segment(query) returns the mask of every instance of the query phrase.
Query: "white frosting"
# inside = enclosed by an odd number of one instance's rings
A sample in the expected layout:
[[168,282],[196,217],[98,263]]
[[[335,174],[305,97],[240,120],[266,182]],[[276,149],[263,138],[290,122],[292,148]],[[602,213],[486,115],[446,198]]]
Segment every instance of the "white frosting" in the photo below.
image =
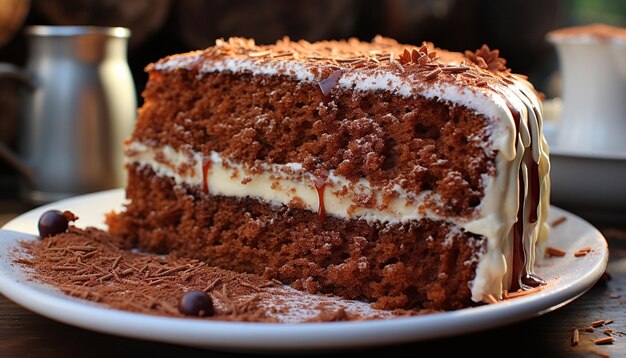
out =
[[[392,222],[418,219],[424,217],[452,222],[467,231],[487,238],[487,249],[480,255],[475,278],[471,284],[472,300],[479,302],[488,294],[501,299],[503,289],[508,289],[511,281],[513,253],[513,230],[520,204],[518,191],[523,190],[525,201],[524,242],[527,272],[532,274],[536,244],[544,241],[547,236],[547,218],[549,189],[547,145],[542,133],[541,116],[534,116],[532,108],[540,110],[540,104],[529,83],[514,77],[512,85],[500,85],[496,88],[466,88],[461,84],[434,81],[427,86],[407,76],[401,76],[381,69],[366,72],[359,69],[350,69],[340,77],[337,86],[358,91],[384,90],[404,96],[418,95],[464,106],[484,115],[489,121],[489,142],[484,144],[487,154],[496,152],[496,177],[483,175],[484,196],[475,216],[469,219],[439,217],[430,211],[420,212],[419,207],[428,192],[413,197],[398,190],[389,208],[361,208],[350,211],[349,208],[355,204],[353,194],[361,190],[374,193],[380,203],[382,193],[373,189],[364,178],[350,188],[350,194],[340,197],[334,189],[347,184],[347,180],[334,176],[329,177],[329,186],[324,197],[327,213],[341,217],[356,217],[370,221],[375,220]],[[317,210],[317,194],[312,183],[313,177],[295,164],[289,164],[290,168],[266,166],[267,172],[252,176],[252,181],[241,185],[246,168],[236,163],[231,163],[213,153],[215,163],[228,163],[227,167],[217,166],[209,178],[209,189],[224,195],[257,197],[274,203],[287,204],[297,195],[306,209]],[[300,62],[275,59],[268,61],[251,58],[204,58],[198,76],[213,72],[251,73],[255,75],[287,75],[306,82],[319,81],[320,68],[315,68]],[[528,167],[531,159],[539,163],[540,186],[542,191],[537,223],[528,222],[530,200],[528,194]],[[198,185],[201,159],[196,156],[194,173],[182,176],[150,159],[153,154],[147,148],[142,155],[129,158],[133,162],[150,165],[163,175],[173,175],[177,181]],[[187,67],[197,59],[198,53],[181,57],[173,57],[154,66],[156,70],[169,70]],[[518,133],[508,102],[520,115],[520,127]],[[518,178],[520,170],[524,179],[524,187],[519,186]],[[294,172],[300,174],[299,181],[285,174]],[[280,190],[270,186],[273,181],[278,181]],[[228,168],[240,172],[236,176]],[[180,163],[174,157],[172,163]],[[172,149],[162,148],[165,153]],[[142,145],[134,142],[133,147]]]
[[235,73],[250,72],[255,75],[275,75],[281,73],[292,75],[303,81],[312,81],[316,79],[312,72],[302,63],[283,61],[279,61],[274,64],[274,66],[258,66],[257,62],[253,60],[245,58],[229,58],[211,62],[205,62],[199,71],[200,76],[206,73],[215,72],[222,72],[227,71]]

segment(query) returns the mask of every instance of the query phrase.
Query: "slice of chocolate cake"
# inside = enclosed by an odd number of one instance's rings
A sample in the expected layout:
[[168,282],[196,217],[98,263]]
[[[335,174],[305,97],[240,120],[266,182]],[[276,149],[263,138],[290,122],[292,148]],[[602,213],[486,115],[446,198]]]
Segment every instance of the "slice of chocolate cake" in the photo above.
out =
[[502,296],[502,290],[526,289],[542,283],[533,273],[536,245],[546,238],[549,189],[547,147],[543,136],[539,97],[523,76],[511,74],[502,58],[485,46],[476,52],[454,53],[436,49],[429,42],[417,47],[378,37],[369,43],[354,40],[311,43],[284,39],[271,46],[257,46],[252,39],[231,38],[205,50],[167,57],[148,67],[150,75],[135,131],[126,148],[129,178],[126,210],[109,217],[110,232],[130,238],[142,249],[200,259],[222,268],[265,275],[300,289],[375,302],[378,308],[456,309]]

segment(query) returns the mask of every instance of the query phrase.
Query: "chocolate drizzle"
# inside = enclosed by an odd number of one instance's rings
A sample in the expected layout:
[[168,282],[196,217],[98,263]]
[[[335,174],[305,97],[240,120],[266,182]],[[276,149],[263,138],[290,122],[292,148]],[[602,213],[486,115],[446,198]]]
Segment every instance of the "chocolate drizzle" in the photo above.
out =
[[[524,213],[524,179],[521,169],[518,178],[520,187],[519,194],[519,200],[520,204],[517,215],[517,219],[513,229],[513,246],[512,281],[510,287],[510,291],[516,291],[520,289],[527,289],[539,286],[545,284],[544,280],[526,270],[526,253],[524,247],[525,229],[523,213]],[[537,167],[535,165],[530,167]],[[537,211],[535,208],[535,214]]]
[[513,230],[513,246],[512,279],[510,287],[510,291],[516,291],[522,287],[522,280],[526,273],[525,266],[525,259],[526,261],[523,242],[524,233],[523,216],[523,209],[524,197],[523,184],[524,182],[522,173],[520,169],[518,176],[519,187],[520,187],[518,199],[520,203],[517,214],[517,220],[514,225]]
[[515,125],[516,132],[515,141],[515,146],[517,149],[517,147],[519,140],[521,120],[520,112],[516,109],[514,107],[502,92],[499,92],[504,98],[506,102],[507,106],[513,117]]
[[[531,201],[531,206],[530,210],[529,219],[530,223],[535,223],[538,219],[538,209],[540,201],[540,185],[541,187],[539,172],[539,164],[532,159],[532,165],[530,166],[529,177],[530,184],[529,189],[529,193]],[[533,109],[533,113],[538,122],[539,122],[540,115],[534,107]],[[531,133],[531,139],[532,137],[532,131]],[[537,123],[538,125],[541,123]]]
[[324,201],[324,196],[325,190],[327,185],[325,180],[321,178],[314,178],[314,184],[316,188],[318,195],[318,203],[319,201],[318,210],[318,223],[323,226],[326,216],[326,211]]
[[[530,204],[528,222],[532,224],[537,222],[538,218],[538,208],[540,200],[540,191],[539,164],[533,159],[532,153],[528,152],[524,154],[520,164],[518,177],[519,197],[518,196],[519,204],[516,221],[513,228],[513,246],[512,275],[510,291],[515,291],[519,289],[527,289],[539,286],[545,284],[544,280],[528,271],[526,267],[527,260],[526,253],[524,246],[524,240],[532,240],[530,232],[525,232],[526,227],[524,215],[526,206],[525,195],[525,188],[528,187],[529,206]],[[498,91],[504,98],[513,117],[516,131],[515,146],[517,147],[520,139],[521,117],[520,113],[511,103],[505,94]],[[524,178],[523,171],[523,165],[524,161],[527,165],[528,169],[527,184]],[[533,137],[532,131],[530,131],[530,150],[532,150],[533,142],[539,139]],[[536,121],[539,118],[535,112]]]
[[332,89],[337,86],[338,82],[340,78],[343,73],[343,70],[337,70],[333,72],[332,72],[330,76],[325,79],[318,82],[318,84],[324,96],[327,97],[329,96]]
[[204,157],[202,163],[202,176],[203,180],[202,187],[202,191],[203,193],[207,194],[209,193],[208,178],[209,171],[211,168],[213,164],[212,160],[208,157]]
[[540,189],[539,166],[533,159],[529,169],[529,194],[531,202],[530,205],[529,222],[533,223],[537,222],[538,218],[538,209],[540,198]]

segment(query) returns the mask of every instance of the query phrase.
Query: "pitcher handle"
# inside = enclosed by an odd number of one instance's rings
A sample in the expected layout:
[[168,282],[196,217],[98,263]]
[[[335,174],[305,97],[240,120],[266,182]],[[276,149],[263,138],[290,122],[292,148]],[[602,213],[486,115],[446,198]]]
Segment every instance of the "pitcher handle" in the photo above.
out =
[[[31,183],[34,181],[34,175],[33,170],[20,159],[18,155],[11,150],[6,144],[0,142],[0,159],[4,159],[8,164],[12,166]],[[15,80],[24,85],[29,89],[34,89],[34,85],[31,76],[27,74],[24,70],[12,64],[6,63],[0,63],[0,79],[8,79]]]
[[12,79],[17,81],[26,86],[30,89],[34,88],[32,77],[25,71],[19,67],[15,65],[8,63],[0,63],[0,79]]

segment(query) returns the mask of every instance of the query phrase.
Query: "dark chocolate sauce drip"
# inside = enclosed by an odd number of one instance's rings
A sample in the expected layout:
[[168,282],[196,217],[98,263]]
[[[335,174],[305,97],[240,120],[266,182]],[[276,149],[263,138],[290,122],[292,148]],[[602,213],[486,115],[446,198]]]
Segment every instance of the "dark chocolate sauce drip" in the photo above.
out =
[[523,220],[524,186],[524,182],[521,170],[518,175],[518,184],[520,188],[519,193],[519,197],[518,199],[520,203],[517,214],[517,220],[513,228],[513,246],[512,281],[510,287],[510,291],[516,291],[522,287],[521,283],[525,274],[525,255],[523,242],[524,230]]
[[[524,221],[525,203],[524,192],[525,184],[520,164],[518,180],[519,190],[519,206],[517,214],[517,219],[513,229],[513,255],[511,291],[515,291],[519,289],[526,289],[545,284],[544,280],[537,276],[528,272],[526,268],[526,253],[524,249],[524,240],[525,234],[530,234],[524,232]],[[539,173],[538,163],[536,163],[530,154],[530,160],[526,161],[529,168],[528,179],[529,180],[528,187],[530,199],[529,222],[534,224],[538,218],[538,209],[540,192]],[[513,107],[504,93],[500,92],[505,100],[514,120],[516,131],[515,146],[517,147],[519,140],[521,121],[520,112]],[[532,150],[533,141],[538,139],[532,137],[532,131],[530,132],[531,150]],[[539,118],[535,112],[537,120]]]
[[202,191],[203,193],[208,194],[209,192],[208,181],[208,177],[209,171],[211,168],[213,164],[212,160],[208,157],[204,157],[203,159],[202,166],[202,178],[203,176]]
[[338,82],[338,81],[343,73],[343,70],[337,70],[330,74],[331,75],[325,79],[318,82],[320,88],[323,94],[326,98],[328,98],[332,89],[337,86]]
[[517,147],[519,141],[520,125],[521,118],[520,113],[517,109],[516,110],[504,95],[502,96],[504,96],[507,103],[507,107],[508,107],[513,117],[515,125],[516,130],[515,145]]
[[[538,207],[540,203],[540,187],[539,166],[538,162],[532,161],[532,165],[531,165],[529,174],[530,188],[531,208],[529,216],[529,221],[534,224],[538,219]],[[539,130],[539,114],[535,108],[533,108],[533,112],[538,122],[537,124]],[[541,146],[542,142],[538,144]],[[531,140],[532,138],[532,132],[531,134]]]
[[527,287],[531,287],[531,288],[540,286],[546,284],[545,280],[544,280],[540,277],[534,274],[525,273],[521,278],[522,287],[526,286]]
[[519,196],[520,204],[517,215],[517,221],[514,225],[513,232],[514,236],[513,245],[513,251],[512,280],[510,290],[515,291],[519,289],[526,289],[530,287],[536,287],[545,283],[545,281],[536,275],[529,273],[526,269],[526,255],[524,247],[524,220],[523,216],[524,210],[524,180],[522,172],[520,170],[518,179],[520,190]]
[[538,209],[540,197],[540,189],[539,166],[534,160],[531,160],[531,164],[529,170],[529,194],[531,202],[530,205],[529,222],[533,223],[537,222],[538,218]]
[[319,178],[314,178],[314,182],[318,195],[318,204],[319,202],[318,211],[318,223],[321,225],[325,224],[326,212],[324,201],[324,194],[326,186],[326,180]]

